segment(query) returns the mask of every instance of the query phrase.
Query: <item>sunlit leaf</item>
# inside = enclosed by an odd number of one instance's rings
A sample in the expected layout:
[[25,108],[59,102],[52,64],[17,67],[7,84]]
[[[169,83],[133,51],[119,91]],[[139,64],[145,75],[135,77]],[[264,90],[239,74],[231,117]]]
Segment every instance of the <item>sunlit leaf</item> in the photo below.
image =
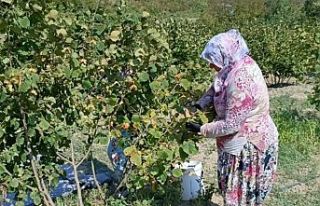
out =
[[65,37],[67,35],[67,31],[63,28],[56,30],[57,35],[60,36]]
[[49,122],[47,121],[45,120],[47,119],[41,118],[39,125],[39,126],[43,131],[47,130],[50,126]]
[[185,79],[181,79],[180,84],[185,90],[189,90],[191,86],[191,82],[189,80]]
[[182,148],[185,153],[189,155],[193,155],[197,153],[197,149],[194,142],[190,141],[187,141],[183,143]]
[[116,31],[112,31],[110,35],[110,39],[114,42],[116,42],[120,40],[121,31],[119,30],[114,30]]
[[11,61],[10,60],[9,58],[5,58],[2,60],[3,64],[7,64]]
[[133,153],[130,158],[130,160],[133,164],[137,166],[141,166],[142,162],[142,159],[140,153],[136,152],[138,153]]
[[2,0],[0,1],[8,4],[12,4],[13,0]]
[[35,205],[39,205],[41,202],[41,197],[39,193],[38,192],[34,192],[34,191],[30,193],[30,196],[33,201]]
[[183,174],[182,170],[178,168],[176,168],[172,170],[172,174],[173,176],[178,178],[182,176]]
[[150,13],[149,13],[145,11],[143,11],[142,16],[144,18],[146,18],[150,16]]
[[58,11],[53,9],[54,10],[50,10],[50,12],[46,15],[48,18],[55,19],[58,17],[59,13]]
[[38,4],[34,4],[33,3],[32,8],[37,11],[41,11],[42,9],[42,7]]
[[142,72],[138,74],[139,81],[141,82],[145,82],[149,80],[149,74],[146,72]]
[[19,18],[18,21],[19,25],[23,28],[27,28],[30,27],[30,22],[29,18],[25,16],[26,17]]
[[17,188],[19,186],[19,182],[18,179],[14,178],[10,181],[10,186],[14,188]]
[[137,150],[135,146],[132,146],[128,147],[124,149],[124,153],[126,156],[130,156],[134,153],[137,153]]

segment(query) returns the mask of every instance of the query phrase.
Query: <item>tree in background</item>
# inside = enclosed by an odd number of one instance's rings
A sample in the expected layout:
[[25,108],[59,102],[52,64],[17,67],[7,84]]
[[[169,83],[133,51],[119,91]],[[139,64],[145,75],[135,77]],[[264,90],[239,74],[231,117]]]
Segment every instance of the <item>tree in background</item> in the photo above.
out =
[[312,17],[318,17],[319,19],[320,15],[320,0],[306,0],[304,4],[304,10],[307,16]]

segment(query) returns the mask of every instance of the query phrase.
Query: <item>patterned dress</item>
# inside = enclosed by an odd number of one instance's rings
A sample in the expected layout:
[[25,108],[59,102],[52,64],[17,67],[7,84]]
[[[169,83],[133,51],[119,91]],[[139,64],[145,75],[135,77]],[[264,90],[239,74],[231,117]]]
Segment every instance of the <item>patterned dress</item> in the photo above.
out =
[[242,37],[238,32],[233,30],[216,36],[210,41],[202,54],[203,58],[212,63],[221,67],[221,69],[218,73],[213,84],[198,102],[201,108],[213,103],[217,114],[216,120],[212,122],[205,124],[201,127],[201,134],[207,137],[216,138],[218,149],[218,180],[220,189],[226,206],[261,205],[271,190],[276,174],[278,151],[278,133],[276,127],[271,118],[269,112],[269,97],[267,87],[260,69],[254,60],[249,56],[247,47]]

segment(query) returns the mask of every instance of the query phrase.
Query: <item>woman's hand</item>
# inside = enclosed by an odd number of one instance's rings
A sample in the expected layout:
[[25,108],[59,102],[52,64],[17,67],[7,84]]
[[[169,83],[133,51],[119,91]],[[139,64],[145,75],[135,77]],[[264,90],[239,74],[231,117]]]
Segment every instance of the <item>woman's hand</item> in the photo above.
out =
[[197,133],[201,133],[200,132],[201,125],[196,123],[191,122],[187,122],[186,125],[186,127],[189,131]]

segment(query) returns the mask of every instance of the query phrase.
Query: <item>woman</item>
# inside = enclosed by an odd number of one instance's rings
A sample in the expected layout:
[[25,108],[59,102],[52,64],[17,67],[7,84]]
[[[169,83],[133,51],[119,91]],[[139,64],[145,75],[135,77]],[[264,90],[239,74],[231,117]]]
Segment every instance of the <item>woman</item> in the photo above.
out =
[[216,138],[218,150],[218,162],[217,166],[219,187],[223,196],[225,205],[229,206],[248,205],[261,205],[271,189],[275,176],[277,166],[278,146],[278,133],[276,127],[271,118],[269,112],[269,99],[267,87],[261,71],[258,65],[249,55],[249,50],[244,39],[237,30],[232,30],[216,35],[209,41],[201,55],[202,58],[208,62],[210,67],[216,70],[217,74],[213,83],[210,88],[201,98],[197,103],[197,107],[202,109],[213,103],[217,114],[216,120],[201,126],[194,123],[187,123],[187,128],[206,137]]

